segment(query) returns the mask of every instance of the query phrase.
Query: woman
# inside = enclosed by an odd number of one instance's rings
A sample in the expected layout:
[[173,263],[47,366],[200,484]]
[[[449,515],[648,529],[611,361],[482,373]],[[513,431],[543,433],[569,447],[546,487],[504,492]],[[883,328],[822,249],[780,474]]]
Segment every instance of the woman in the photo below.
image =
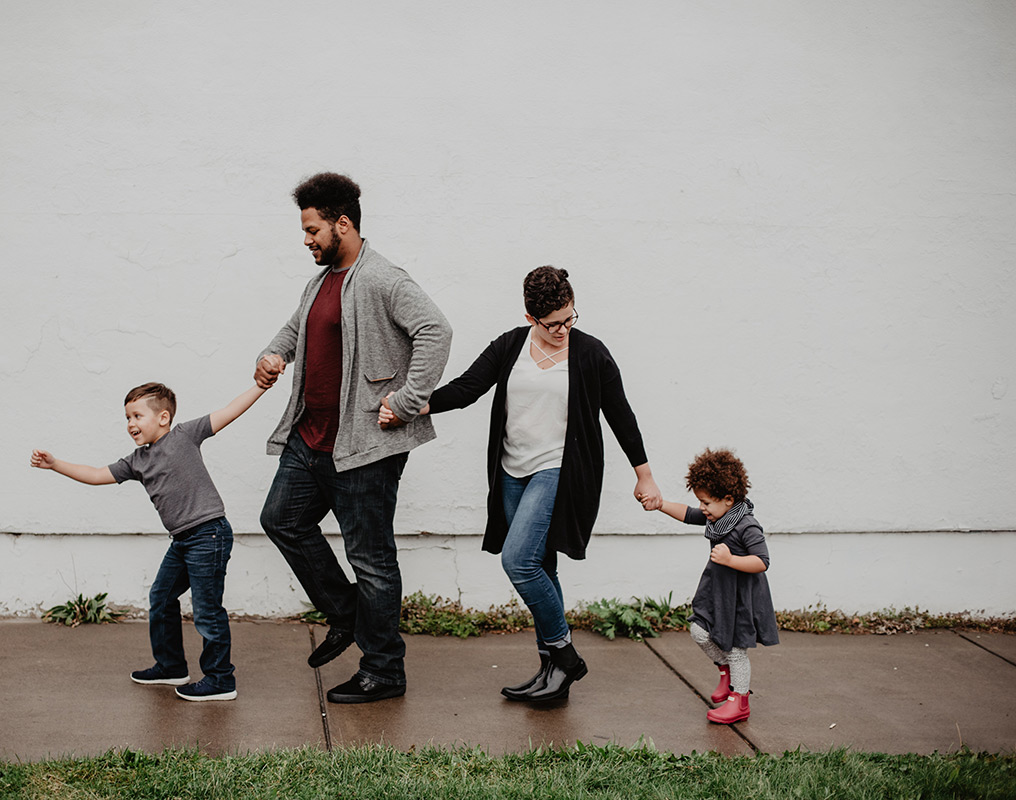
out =
[[[509,700],[543,702],[567,697],[570,685],[587,674],[587,666],[573,646],[557,574],[557,552],[582,560],[598,510],[604,468],[603,441],[599,418],[601,410],[638,476],[634,494],[647,510],[658,509],[662,498],[650,470],[637,422],[625,396],[619,370],[602,342],[573,328],[578,316],[574,309],[574,294],[566,271],[545,265],[530,272],[523,281],[527,325],[508,331],[493,341],[462,375],[436,390],[420,413],[436,413],[469,406],[494,386],[488,447],[488,516],[482,549],[501,554],[503,568],[534,617],[541,668],[530,680],[501,690]],[[383,404],[378,421],[385,427],[399,422]]]

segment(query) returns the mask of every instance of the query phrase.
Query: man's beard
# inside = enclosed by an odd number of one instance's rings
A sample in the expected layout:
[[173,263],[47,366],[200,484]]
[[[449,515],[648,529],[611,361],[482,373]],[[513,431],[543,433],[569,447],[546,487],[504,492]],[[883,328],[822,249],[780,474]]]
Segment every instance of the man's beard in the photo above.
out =
[[321,253],[320,264],[331,266],[336,264],[339,259],[339,251],[341,243],[341,239],[334,224],[330,227],[332,235],[330,244],[326,247],[321,247]]

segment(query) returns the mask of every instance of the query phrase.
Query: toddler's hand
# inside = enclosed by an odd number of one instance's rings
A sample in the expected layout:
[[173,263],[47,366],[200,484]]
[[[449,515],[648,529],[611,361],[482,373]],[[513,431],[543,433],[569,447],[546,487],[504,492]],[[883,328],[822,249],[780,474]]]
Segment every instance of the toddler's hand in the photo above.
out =
[[30,466],[45,469],[52,469],[55,464],[55,458],[47,451],[35,449],[32,453],[30,460]]
[[731,552],[726,544],[721,543],[713,547],[710,553],[710,560],[715,563],[728,566],[731,560],[732,556]]
[[637,498],[641,504],[644,510],[649,511],[659,510],[662,506],[662,498],[655,498],[648,495],[639,495]]

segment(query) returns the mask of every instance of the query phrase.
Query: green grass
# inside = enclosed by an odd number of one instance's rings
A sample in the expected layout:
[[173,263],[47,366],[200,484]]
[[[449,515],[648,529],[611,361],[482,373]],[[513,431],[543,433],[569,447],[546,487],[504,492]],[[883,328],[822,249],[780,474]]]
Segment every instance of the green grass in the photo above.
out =
[[325,752],[313,749],[213,758],[191,751],[166,751],[156,756],[121,750],[95,758],[20,764],[0,763],[0,798],[128,798],[135,800],[182,798],[479,798],[732,798],[781,798],[863,799],[1013,798],[1016,793],[1016,758],[966,752],[926,756],[869,754],[838,750],[821,753],[788,752],[781,756],[725,757],[710,753],[679,756],[658,752],[650,746],[631,748],[580,745],[560,750],[542,749],[496,757],[477,749],[428,749],[408,753],[381,746],[368,746]]

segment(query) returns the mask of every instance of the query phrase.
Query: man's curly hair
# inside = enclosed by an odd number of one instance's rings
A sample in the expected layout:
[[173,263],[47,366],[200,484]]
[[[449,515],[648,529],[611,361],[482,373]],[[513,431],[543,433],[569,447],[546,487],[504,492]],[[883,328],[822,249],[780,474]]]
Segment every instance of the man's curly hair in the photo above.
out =
[[359,186],[347,176],[328,172],[317,174],[305,180],[294,189],[292,195],[295,202],[302,211],[313,207],[323,219],[333,225],[344,214],[359,233],[361,214],[359,199],[361,192]]
[[529,273],[524,280],[524,302],[526,310],[530,315],[538,320],[564,307],[574,300],[574,294],[568,279],[568,271],[547,265],[536,268]]
[[721,500],[729,496],[737,503],[744,500],[751,485],[743,463],[729,449],[707,450],[698,455],[690,465],[686,478],[687,488],[692,491],[702,491],[714,499]]

